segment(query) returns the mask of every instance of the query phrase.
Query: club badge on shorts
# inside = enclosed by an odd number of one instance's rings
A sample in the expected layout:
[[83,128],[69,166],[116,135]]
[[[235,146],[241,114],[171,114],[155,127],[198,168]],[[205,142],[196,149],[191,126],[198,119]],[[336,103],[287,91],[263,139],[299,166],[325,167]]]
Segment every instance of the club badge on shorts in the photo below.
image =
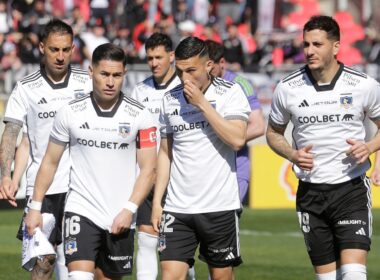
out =
[[166,239],[165,234],[160,234],[159,238],[158,251],[161,252],[166,249]]
[[68,239],[65,243],[65,254],[70,255],[74,254],[73,253],[77,252],[78,248],[77,247],[77,243],[76,239]]

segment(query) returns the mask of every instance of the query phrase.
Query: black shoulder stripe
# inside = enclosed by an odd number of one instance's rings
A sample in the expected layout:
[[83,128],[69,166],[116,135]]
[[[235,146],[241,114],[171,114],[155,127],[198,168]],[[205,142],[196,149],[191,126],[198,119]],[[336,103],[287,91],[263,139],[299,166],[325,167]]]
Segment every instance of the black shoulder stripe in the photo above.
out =
[[88,76],[90,75],[86,72],[80,72],[72,71],[70,72],[76,75],[87,76]]
[[212,83],[216,86],[225,86],[223,87],[231,88],[233,85],[233,83],[224,80],[219,78],[214,78],[212,81]]
[[303,68],[301,68],[301,69],[295,72],[294,72],[283,79],[282,82],[283,83],[287,82],[299,76],[304,74],[307,71]]
[[232,87],[234,83],[235,82],[225,80],[219,77],[216,77],[212,80],[215,81],[220,84],[226,85]]
[[367,77],[367,75],[363,73],[359,72],[356,70],[355,69],[344,66],[343,72],[344,71],[351,74],[358,76],[359,76],[366,79]]
[[131,104],[131,105],[136,107],[142,110],[143,108],[144,110],[144,106],[140,103],[132,98],[128,97],[124,95],[123,99],[126,103]]
[[68,104],[71,105],[84,100],[91,97],[91,95],[89,94],[87,95],[86,95],[82,97],[80,97],[69,102]]
[[80,68],[74,67],[72,67],[71,70],[72,72],[77,73],[83,73],[88,74],[88,71],[85,70]]
[[40,71],[36,71],[36,72],[29,75],[22,79],[21,82],[23,84],[25,84],[29,82],[34,81],[38,79],[42,76]]

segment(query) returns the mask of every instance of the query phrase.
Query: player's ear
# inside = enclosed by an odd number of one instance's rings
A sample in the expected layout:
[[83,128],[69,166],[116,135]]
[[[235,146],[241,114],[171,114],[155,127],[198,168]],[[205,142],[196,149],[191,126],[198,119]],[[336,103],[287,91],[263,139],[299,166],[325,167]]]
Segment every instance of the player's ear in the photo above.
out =
[[173,63],[175,59],[174,51],[171,51],[169,54],[170,59],[170,63]]
[[213,61],[209,59],[208,61],[207,59],[206,66],[206,73],[207,71],[209,78],[210,76],[210,74],[214,65],[214,62]]
[[44,55],[44,44],[45,43],[41,42],[39,44],[39,49],[42,55]]
[[340,48],[340,41],[337,41],[333,43],[333,53],[335,57],[338,53]]
[[90,65],[89,64],[88,72],[91,79],[93,78],[93,67]]

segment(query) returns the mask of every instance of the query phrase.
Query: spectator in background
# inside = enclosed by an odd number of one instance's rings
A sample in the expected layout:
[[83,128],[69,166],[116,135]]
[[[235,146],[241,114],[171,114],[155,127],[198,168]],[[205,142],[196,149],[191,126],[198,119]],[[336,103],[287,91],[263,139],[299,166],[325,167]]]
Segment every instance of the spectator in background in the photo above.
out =
[[207,0],[195,0],[194,3],[192,15],[193,20],[197,23],[202,25],[206,25],[209,21],[209,15],[211,7],[210,2]]
[[223,41],[224,49],[224,57],[227,63],[227,68],[228,68],[234,71],[241,71],[243,68],[245,63],[244,62],[244,54],[242,45],[241,41],[238,36],[238,32],[237,25],[235,24],[231,24],[227,27],[227,31],[228,33],[227,38]]
[[111,22],[110,21],[109,0],[91,0],[90,3],[90,14],[92,18],[101,18],[104,20],[104,24],[107,25]]
[[293,39],[289,42],[286,42],[282,48],[283,48],[284,59],[284,63],[293,64],[297,64],[304,63],[305,61],[305,57],[303,53],[303,41],[302,36],[296,35],[295,35]]
[[175,4],[174,13],[173,12],[174,21],[178,24],[187,20],[191,20],[191,15],[189,10],[187,4],[186,0],[176,0],[172,2],[176,3]]
[[84,41],[85,45],[88,50],[88,55],[89,55],[86,60],[91,61],[91,57],[93,52],[95,48],[102,44],[110,42],[109,41],[109,39],[105,36],[106,32],[106,27],[103,18],[98,17],[100,18],[91,18],[88,25],[89,25],[89,31],[85,32],[80,35],[81,39]]
[[249,188],[250,174],[250,170],[249,149],[247,143],[252,140],[265,134],[265,123],[264,118],[259,101],[258,100],[252,84],[245,78],[233,72],[226,69],[226,62],[224,56],[224,49],[222,45],[214,41],[208,40],[206,42],[209,52],[209,57],[214,63],[214,64],[210,73],[215,77],[220,77],[228,81],[234,82],[240,85],[244,92],[249,102],[251,108],[251,112],[249,115],[246,137],[246,143],[242,149],[237,152],[236,165],[240,199],[242,203],[246,200],[246,196]]
[[220,30],[223,39],[227,36],[226,31],[228,28],[228,23],[227,21],[229,20],[235,23],[240,22],[242,12],[241,5],[243,5],[245,1],[237,0],[220,0],[218,1],[217,10],[217,17],[219,22]]
[[1,0],[0,3],[0,33],[8,33],[9,29],[9,20],[7,12],[7,5],[6,7],[7,1],[3,0]]
[[3,45],[3,55],[0,62],[1,68],[5,73],[4,78],[4,88],[6,92],[11,92],[13,88],[17,81],[23,77],[24,72],[22,72],[22,63],[18,55],[17,45],[12,42],[5,42]]
[[32,9],[23,17],[23,26],[29,30],[31,32],[35,34],[40,34],[41,31],[44,27],[49,21],[51,17],[48,13],[45,8],[45,1],[43,0],[37,0],[32,4],[34,4]]
[[123,49],[126,55],[127,64],[133,64],[135,61],[136,56],[137,58],[137,52],[133,43],[131,36],[131,32],[126,23],[125,22],[121,22],[117,31],[116,37],[113,40],[113,44],[117,45]]

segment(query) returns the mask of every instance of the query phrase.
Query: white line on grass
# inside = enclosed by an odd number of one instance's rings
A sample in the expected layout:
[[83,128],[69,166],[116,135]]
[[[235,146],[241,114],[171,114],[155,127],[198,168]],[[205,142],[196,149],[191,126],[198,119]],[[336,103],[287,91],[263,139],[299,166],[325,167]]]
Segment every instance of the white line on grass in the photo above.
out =
[[[277,233],[266,231],[260,231],[243,229],[239,231],[241,235],[256,236],[278,236],[297,237],[303,237],[303,236],[301,232],[275,232]],[[376,235],[372,235],[372,239],[376,239],[380,238],[380,236]]]

